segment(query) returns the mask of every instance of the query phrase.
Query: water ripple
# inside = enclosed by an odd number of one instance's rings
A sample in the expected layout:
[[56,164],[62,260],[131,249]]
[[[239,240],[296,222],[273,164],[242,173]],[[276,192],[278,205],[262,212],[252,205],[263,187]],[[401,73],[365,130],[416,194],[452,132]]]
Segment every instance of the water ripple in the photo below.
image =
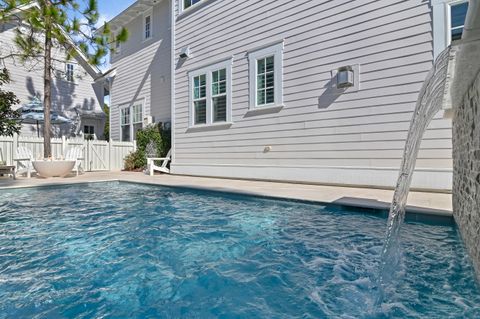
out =
[[0,318],[333,318],[480,318],[478,287],[474,280],[473,271],[455,227],[407,223],[402,231],[402,263],[382,305],[375,305],[378,289],[376,282],[386,220],[374,216],[318,206],[230,195],[169,189],[121,183],[107,183],[53,188],[4,191],[0,193]]

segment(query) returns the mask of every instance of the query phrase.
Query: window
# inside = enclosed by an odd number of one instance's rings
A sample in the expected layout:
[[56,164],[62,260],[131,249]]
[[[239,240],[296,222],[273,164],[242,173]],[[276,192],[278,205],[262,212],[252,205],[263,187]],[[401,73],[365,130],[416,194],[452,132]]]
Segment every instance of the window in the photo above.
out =
[[74,64],[70,63],[67,63],[66,66],[66,80],[70,82],[74,82]]
[[206,76],[207,75],[204,74],[194,77],[194,102],[193,100],[194,106],[194,115],[195,113],[194,122],[195,125],[202,124],[206,124],[206,110],[207,106],[206,89]]
[[152,16],[150,12],[149,14],[144,17],[144,40],[150,39],[152,35]]
[[94,139],[95,134],[94,130],[94,126],[90,125],[84,125],[84,131],[83,129],[84,137],[85,139],[90,140]]
[[231,122],[231,73],[232,59],[198,70],[194,71],[189,74],[190,82],[190,126],[218,124]]
[[121,109],[121,140],[124,141],[131,141],[131,133],[130,135],[131,127],[130,109],[131,108],[127,107]]
[[248,56],[249,58],[250,78],[249,82],[250,90],[250,109],[269,107],[278,107],[283,105],[283,86],[282,82],[283,74],[283,41],[269,47],[249,52]]
[[433,30],[433,43],[434,59],[449,45],[454,41],[460,39],[462,35],[469,2],[464,0],[431,0],[432,8]]
[[133,117],[132,121],[133,125],[133,139],[136,139],[137,133],[138,131],[142,129],[143,125],[143,117],[142,104],[135,104],[137,105],[133,105],[132,110],[133,108]]
[[185,10],[202,1],[203,0],[182,0],[183,2],[183,10]]
[[449,25],[449,42],[460,40],[462,36],[465,21],[468,8],[468,2],[462,2],[458,3],[454,3],[450,4]]
[[121,50],[121,42],[119,41],[115,41],[115,54],[120,54]]
[[143,128],[143,107],[142,103],[137,103],[132,106],[121,108],[121,141],[131,141],[136,139],[137,132]]
[[256,88],[257,92],[257,96],[256,100],[257,106],[260,106],[275,103],[275,98],[274,94],[275,84],[274,77],[275,79],[274,62],[274,56],[268,56],[270,57],[262,58],[257,60],[257,84]]
[[226,122],[227,116],[226,112],[227,110],[227,90],[226,73],[226,69],[224,68],[212,72],[212,96],[213,118],[213,122]]

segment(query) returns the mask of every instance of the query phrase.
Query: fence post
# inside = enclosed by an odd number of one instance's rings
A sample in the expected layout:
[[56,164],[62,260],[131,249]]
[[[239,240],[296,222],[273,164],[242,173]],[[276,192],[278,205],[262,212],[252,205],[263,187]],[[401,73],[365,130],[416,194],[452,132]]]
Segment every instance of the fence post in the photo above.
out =
[[113,170],[111,168],[112,164],[111,166],[111,162],[112,154],[111,156],[112,148],[112,141],[111,138],[108,142],[107,140],[108,146],[108,169],[109,171]]
[[15,132],[13,136],[12,147],[12,163],[17,163],[13,160],[15,159],[18,147],[18,134],[16,133]]
[[137,142],[135,139],[133,142],[133,152],[136,152],[137,148]]
[[63,157],[65,157],[67,144],[66,138],[63,134],[62,137],[62,152],[61,157],[65,158]]

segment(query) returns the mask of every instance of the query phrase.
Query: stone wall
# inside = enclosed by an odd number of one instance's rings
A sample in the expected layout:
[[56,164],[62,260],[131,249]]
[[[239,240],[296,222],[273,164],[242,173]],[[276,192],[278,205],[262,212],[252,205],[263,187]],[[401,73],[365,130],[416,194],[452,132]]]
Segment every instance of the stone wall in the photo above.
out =
[[470,88],[464,98],[462,105],[454,109],[453,138],[453,155],[454,165],[453,188],[453,209],[456,221],[459,227],[466,246],[473,261],[477,274],[480,279],[480,74],[478,74],[474,83]]

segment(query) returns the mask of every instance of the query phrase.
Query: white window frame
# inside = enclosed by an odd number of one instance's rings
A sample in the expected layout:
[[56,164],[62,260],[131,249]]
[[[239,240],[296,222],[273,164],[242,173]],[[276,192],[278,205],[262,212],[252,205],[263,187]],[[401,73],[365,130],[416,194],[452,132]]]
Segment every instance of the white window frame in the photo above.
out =
[[[120,106],[120,127],[120,140],[123,141],[122,130],[123,125],[122,122],[123,117],[122,113],[124,109],[129,109],[129,125],[130,141],[131,143],[134,139],[134,124],[142,124],[142,128],[144,128],[144,122],[143,120],[145,116],[145,101],[143,100],[138,100],[133,103],[126,105]],[[134,116],[133,112],[134,110],[134,106],[138,106],[136,105],[141,105],[141,109],[142,113],[141,116],[141,120],[137,122],[134,122]]]
[[180,3],[179,6],[181,10],[179,11],[182,12],[188,11],[205,1],[206,0],[201,0],[198,2],[194,4],[193,4],[187,8],[184,7],[184,0],[179,0]]
[[[197,127],[214,126],[229,124],[232,124],[232,73],[233,57],[228,59],[193,71],[188,72],[189,90],[189,128]],[[213,122],[213,113],[212,90],[212,72],[216,71],[222,69],[226,69],[226,122]],[[194,78],[205,73],[206,76],[206,98],[207,102],[206,109],[206,124],[195,124],[195,118],[194,97],[193,93],[194,87]]]
[[[283,95],[283,64],[284,40],[268,46],[253,50],[248,52],[249,66],[249,110],[255,110],[283,107],[284,106]],[[274,56],[274,103],[262,105],[257,105],[257,60],[265,58],[270,56]]]
[[470,2],[467,0],[457,0],[455,1],[451,1],[446,4],[447,8],[446,12],[447,16],[446,15],[447,27],[446,33],[447,39],[447,45],[450,45],[452,42],[451,32],[452,30],[451,11],[452,6]]
[[[75,83],[75,70],[76,68],[74,63],[70,62],[66,62],[65,67],[65,77],[66,81],[71,83]],[[69,67],[70,65],[72,69],[71,72],[71,81],[69,78]]]
[[115,55],[119,55],[121,54],[122,44],[120,41],[116,40],[114,43],[114,49]]
[[[149,40],[153,38],[153,11],[152,9],[148,9],[148,10],[144,12],[143,17],[143,28],[142,32],[143,36],[143,40],[145,41]],[[146,21],[148,17],[150,18],[149,27],[149,37],[146,36],[146,31],[147,21]]]
[[450,22],[451,6],[453,5],[468,2],[468,0],[432,0],[433,32],[433,43],[434,59],[449,45],[451,44],[451,20]]

